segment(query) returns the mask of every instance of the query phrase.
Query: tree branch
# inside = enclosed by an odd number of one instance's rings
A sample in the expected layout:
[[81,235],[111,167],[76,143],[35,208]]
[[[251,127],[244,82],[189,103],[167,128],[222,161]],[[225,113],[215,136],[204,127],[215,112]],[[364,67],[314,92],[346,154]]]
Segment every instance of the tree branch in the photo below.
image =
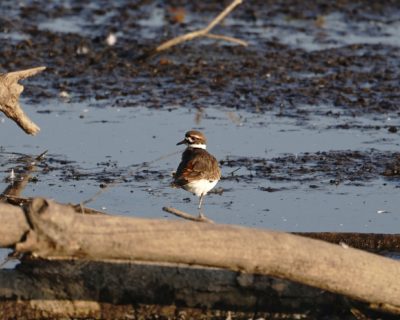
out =
[[204,216],[200,216],[196,217],[192,215],[177,209],[172,207],[163,207],[162,210],[166,212],[170,213],[181,218],[186,219],[191,221],[202,222],[215,223],[211,220]]
[[0,76],[0,109],[7,117],[11,119],[28,134],[34,135],[38,133],[40,129],[24,112],[19,103],[19,99],[24,87],[17,82],[45,70],[46,67],[38,67],[29,69],[2,74]]
[[212,39],[223,40],[229,42],[235,43],[243,46],[247,46],[248,45],[247,42],[240,39],[235,38],[227,36],[222,35],[210,34],[209,33],[204,35],[204,37],[210,38]]
[[214,39],[223,40],[235,43],[244,46],[249,45],[245,41],[231,37],[209,34],[209,32],[218,24],[237,6],[242,3],[242,0],[235,0],[227,7],[203,29],[197,30],[177,37],[167,41],[158,46],[154,51],[157,53],[170,48],[173,46],[177,45],[186,41],[192,40],[199,37],[206,37]]

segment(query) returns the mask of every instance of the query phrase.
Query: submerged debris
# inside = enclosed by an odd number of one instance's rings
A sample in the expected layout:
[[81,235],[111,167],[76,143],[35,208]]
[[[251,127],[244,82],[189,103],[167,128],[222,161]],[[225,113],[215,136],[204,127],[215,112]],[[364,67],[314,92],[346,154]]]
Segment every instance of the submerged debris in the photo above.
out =
[[400,155],[396,155],[398,156],[393,158],[395,159],[393,160],[388,163],[387,164],[385,169],[383,173],[384,176],[389,177],[400,177]]
[[[311,181],[333,184],[343,183],[356,185],[362,182],[378,178],[381,175],[388,176],[399,175],[400,169],[400,154],[391,152],[383,152],[373,149],[369,151],[354,151],[350,150],[342,151],[328,151],[295,155],[290,154],[270,159],[258,158],[239,158],[235,159],[230,156],[229,160],[222,161],[222,164],[231,168],[238,167],[244,167],[250,172],[247,176],[243,176],[226,177],[226,179],[266,179],[274,181],[302,182]],[[309,188],[318,188],[318,185],[311,184]],[[261,190],[272,192],[267,188],[261,188]],[[386,171],[382,170],[387,166]],[[392,159],[396,159],[394,163]]]

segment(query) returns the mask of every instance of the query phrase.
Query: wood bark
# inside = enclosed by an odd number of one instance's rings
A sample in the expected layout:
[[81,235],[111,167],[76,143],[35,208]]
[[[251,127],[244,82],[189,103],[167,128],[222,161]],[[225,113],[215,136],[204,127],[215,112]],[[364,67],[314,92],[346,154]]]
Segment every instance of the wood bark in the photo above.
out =
[[[81,260],[63,261],[30,260],[24,262],[14,270],[0,270],[0,301],[13,296],[17,301],[33,301],[35,310],[65,317],[89,316],[96,318],[105,318],[116,319],[112,314],[99,316],[99,310],[102,310],[104,305],[114,305],[116,311],[125,305],[149,304],[163,306],[171,306],[176,305],[180,307],[204,310],[239,310],[243,312],[295,313],[308,314],[312,309],[314,314],[330,312],[332,314],[347,314],[351,307],[366,307],[338,295],[289,281],[266,276],[248,274],[215,268],[208,268],[197,266],[186,266],[175,264],[155,264],[118,261],[85,261]],[[5,319],[0,310],[0,318]]]
[[[153,220],[113,216],[76,214],[73,208],[42,199],[34,199],[27,211],[26,215],[30,228],[25,239],[16,244],[15,249],[19,252],[31,253],[35,256],[50,259],[75,257],[90,260],[120,260],[162,263],[178,263],[208,267],[216,267],[249,274],[266,275],[286,279],[350,297],[362,301],[373,303],[396,312],[400,311],[400,262],[351,248],[346,248],[316,240],[280,232],[259,230],[235,226],[220,225],[180,221]],[[9,205],[3,203],[0,207],[0,215],[11,209]]]
[[14,246],[21,241],[23,237],[30,229],[28,222],[25,215],[20,207],[7,204],[0,204],[0,248],[9,248]]
[[11,119],[19,126],[28,134],[34,135],[38,133],[40,129],[24,112],[19,103],[19,97],[23,90],[23,86],[18,83],[19,81],[43,71],[46,67],[37,67],[34,68],[18,71],[2,74],[0,74],[0,109],[7,117]]

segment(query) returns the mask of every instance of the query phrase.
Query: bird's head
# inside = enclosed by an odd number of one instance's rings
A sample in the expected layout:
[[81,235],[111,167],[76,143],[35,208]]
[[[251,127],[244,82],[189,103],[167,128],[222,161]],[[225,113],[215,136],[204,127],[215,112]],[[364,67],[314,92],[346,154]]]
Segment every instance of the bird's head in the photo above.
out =
[[206,138],[202,132],[194,130],[193,130],[186,132],[185,137],[182,141],[178,142],[177,145],[185,144],[189,147],[206,149],[206,142],[207,142]]

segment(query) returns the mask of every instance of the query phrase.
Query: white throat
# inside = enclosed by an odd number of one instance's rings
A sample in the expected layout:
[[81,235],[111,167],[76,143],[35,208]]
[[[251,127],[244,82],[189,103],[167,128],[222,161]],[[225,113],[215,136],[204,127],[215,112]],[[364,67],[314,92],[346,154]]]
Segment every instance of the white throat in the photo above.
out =
[[188,147],[195,148],[206,149],[206,145],[204,144],[191,144],[189,145],[188,146]]

